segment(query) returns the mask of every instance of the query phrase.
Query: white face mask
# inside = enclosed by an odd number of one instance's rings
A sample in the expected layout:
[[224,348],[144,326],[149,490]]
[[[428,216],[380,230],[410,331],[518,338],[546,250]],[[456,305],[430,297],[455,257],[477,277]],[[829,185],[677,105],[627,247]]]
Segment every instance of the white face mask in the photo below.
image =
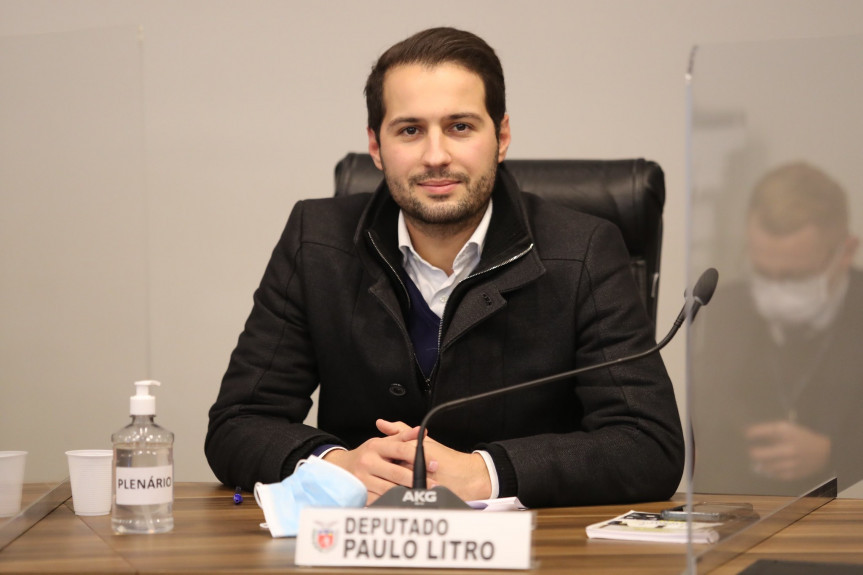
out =
[[828,274],[824,272],[815,276],[800,280],[772,280],[759,275],[752,275],[751,290],[756,308],[761,316],[767,320],[789,325],[799,325],[812,323],[829,308],[830,298],[828,279]]
[[840,250],[827,269],[816,275],[800,279],[786,280],[773,280],[753,271],[750,286],[755,306],[760,315],[769,321],[785,325],[796,326],[808,325],[820,329],[831,322],[842,302],[847,286],[847,279],[831,292],[830,285],[831,273],[842,254]]

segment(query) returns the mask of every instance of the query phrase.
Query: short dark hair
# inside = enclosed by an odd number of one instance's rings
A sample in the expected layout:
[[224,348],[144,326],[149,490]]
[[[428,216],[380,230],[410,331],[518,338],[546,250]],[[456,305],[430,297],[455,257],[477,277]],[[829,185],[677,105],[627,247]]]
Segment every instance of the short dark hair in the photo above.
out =
[[457,64],[478,75],[484,84],[486,109],[494,124],[497,135],[506,112],[504,75],[500,61],[494,51],[484,40],[472,33],[448,27],[438,27],[422,31],[390,47],[373,66],[365,87],[365,92],[368,115],[368,127],[372,129],[379,141],[381,127],[385,113],[383,98],[383,84],[386,73],[394,67],[401,65],[418,64],[430,67],[446,63]]
[[795,232],[809,224],[813,224],[828,236],[845,237],[849,229],[849,215],[848,202],[845,192],[839,184],[822,170],[805,162],[797,161],[783,165],[768,172],[756,185],[750,200],[749,211],[750,215],[756,217],[762,228],[771,233],[781,235]]

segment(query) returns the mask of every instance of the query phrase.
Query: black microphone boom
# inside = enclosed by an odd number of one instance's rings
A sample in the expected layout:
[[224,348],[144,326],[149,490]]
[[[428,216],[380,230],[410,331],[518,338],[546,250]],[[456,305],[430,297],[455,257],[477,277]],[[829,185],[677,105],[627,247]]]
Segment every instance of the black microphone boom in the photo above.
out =
[[423,496],[427,492],[426,467],[423,444],[428,423],[433,416],[443,411],[469,403],[573,377],[592,371],[614,366],[643,358],[659,351],[673,338],[687,317],[692,321],[698,310],[710,301],[718,283],[718,271],[714,268],[710,268],[701,274],[694,287],[691,296],[685,293],[686,301],[668,333],[658,344],[648,350],[629,356],[597,364],[574,369],[569,371],[466,397],[442,403],[429,410],[420,425],[414,462],[413,490],[402,487],[393,488],[381,497],[374,505],[384,506],[397,505],[440,507],[453,505],[453,497],[457,506],[460,501],[452,492],[444,488],[434,488],[444,492],[443,500],[436,494],[432,497]]

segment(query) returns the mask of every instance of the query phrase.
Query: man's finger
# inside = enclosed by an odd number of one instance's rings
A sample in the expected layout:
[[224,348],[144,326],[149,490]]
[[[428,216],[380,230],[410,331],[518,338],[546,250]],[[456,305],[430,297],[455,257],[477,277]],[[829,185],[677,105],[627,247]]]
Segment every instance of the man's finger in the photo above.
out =
[[376,419],[376,428],[387,436],[392,436],[411,429],[408,425],[401,421],[393,422],[382,419]]
[[394,462],[402,462],[413,463],[415,457],[416,443],[413,441],[406,442],[394,437],[388,437],[384,438],[379,438],[369,445],[382,458]]
[[376,476],[367,476],[364,482],[369,493],[369,504],[372,499],[372,494],[376,498],[382,495],[390,489],[396,486],[396,484],[392,482]]
[[403,466],[392,463],[390,463],[378,469],[378,477],[388,483],[391,487],[397,485],[408,487],[411,487],[413,482],[413,472]]
[[747,428],[745,432],[745,437],[751,441],[760,441],[772,439],[776,437],[780,434],[781,428],[780,424],[773,422],[765,423],[753,425]]
[[409,441],[413,441],[417,439],[419,435],[419,426],[415,426],[417,427],[402,429],[399,435],[399,439],[406,442]]

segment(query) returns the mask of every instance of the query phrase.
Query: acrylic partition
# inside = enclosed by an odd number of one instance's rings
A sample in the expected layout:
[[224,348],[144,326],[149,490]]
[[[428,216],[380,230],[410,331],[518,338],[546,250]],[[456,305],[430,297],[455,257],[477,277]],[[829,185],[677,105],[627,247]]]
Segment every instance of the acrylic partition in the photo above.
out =
[[[67,477],[66,449],[110,448],[110,435],[90,430],[113,430],[123,423],[116,418],[132,391],[128,373],[148,373],[147,209],[144,182],[144,129],[142,83],[142,38],[137,28],[126,27],[53,34],[0,37],[0,188],[4,202],[0,215],[0,352],[0,450],[27,450],[22,511]],[[0,531],[15,519],[0,517]]]
[[863,280],[857,246],[863,215],[863,37],[848,37],[702,46],[694,48],[687,78],[688,179],[687,206],[688,275],[692,282],[709,266],[719,270],[719,285],[711,302],[689,327],[687,347],[687,411],[694,437],[690,447],[689,501],[750,503],[756,516],[739,513],[721,527],[722,538],[715,546],[689,548],[689,572],[705,573],[829,500],[836,493],[860,497],[863,477],[863,352]]

